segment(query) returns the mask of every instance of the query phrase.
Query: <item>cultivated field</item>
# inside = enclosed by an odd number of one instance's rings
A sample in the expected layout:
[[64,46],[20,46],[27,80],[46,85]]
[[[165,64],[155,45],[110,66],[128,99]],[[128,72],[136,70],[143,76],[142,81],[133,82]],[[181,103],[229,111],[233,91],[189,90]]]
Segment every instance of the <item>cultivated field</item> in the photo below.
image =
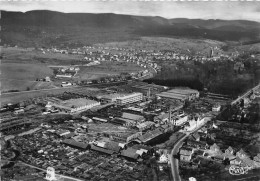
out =
[[50,88],[51,85],[49,83],[45,84],[39,83],[41,82],[35,82],[36,78],[45,78],[46,76],[50,76],[53,74],[51,69],[49,68],[44,64],[40,64],[22,63],[7,63],[3,62],[2,64],[1,62],[1,79],[0,77],[1,85],[1,89],[2,91],[15,90],[25,90],[39,88],[43,87],[44,88]]
[[117,75],[123,72],[127,72],[129,73],[138,71],[144,69],[142,68],[136,64],[129,63],[123,62],[101,62],[101,64],[88,67],[86,66],[80,66],[80,69],[76,76],[80,78],[79,79],[83,80],[90,79],[94,79],[102,77],[109,75]]

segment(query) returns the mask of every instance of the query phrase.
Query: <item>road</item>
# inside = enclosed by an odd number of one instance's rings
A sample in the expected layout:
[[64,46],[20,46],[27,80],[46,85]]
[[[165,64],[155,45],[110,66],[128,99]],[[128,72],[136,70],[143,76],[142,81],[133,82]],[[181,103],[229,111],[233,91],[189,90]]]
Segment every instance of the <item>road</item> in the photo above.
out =
[[[71,180],[72,181],[83,181],[83,180],[72,177],[67,176],[58,174],[55,175],[59,178],[65,178],[66,180],[66,178]],[[34,168],[45,172],[48,170],[40,168],[26,163],[19,161],[20,164],[28,166],[32,168]]]
[[249,90],[245,93],[237,98],[237,99],[231,102],[231,105],[233,105],[240,101],[242,99],[248,96],[248,94],[249,96],[251,92],[256,90],[260,88],[260,84],[259,84],[253,88]]
[[180,147],[181,147],[184,140],[191,134],[197,131],[203,127],[210,119],[211,121],[211,117],[206,117],[204,123],[202,124],[197,128],[190,132],[187,132],[186,135],[185,135],[181,138],[179,140],[174,146],[171,152],[170,158],[171,168],[172,176],[174,181],[181,181],[181,179],[179,173],[179,161],[176,157],[175,159],[174,156],[175,154],[176,156],[179,151]]

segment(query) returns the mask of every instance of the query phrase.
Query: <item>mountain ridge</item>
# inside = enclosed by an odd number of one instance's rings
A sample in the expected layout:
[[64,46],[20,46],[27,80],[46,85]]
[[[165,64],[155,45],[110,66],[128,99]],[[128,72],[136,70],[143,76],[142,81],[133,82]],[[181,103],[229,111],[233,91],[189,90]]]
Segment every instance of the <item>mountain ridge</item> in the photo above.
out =
[[[125,15],[110,13],[64,13],[55,11],[43,10],[33,10],[35,11],[18,12],[1,11],[1,23],[3,31],[3,40],[6,44],[15,43],[15,41],[21,42],[26,39],[31,44],[40,41],[40,44],[48,44],[57,41],[61,43],[65,43],[78,41],[84,43],[89,42],[90,44],[103,42],[116,41],[122,41],[134,39],[143,36],[158,36],[169,37],[173,36],[182,37],[187,37],[204,38],[223,41],[258,40],[260,37],[260,22],[241,20],[228,20],[210,19],[206,20],[200,19],[195,19],[179,18],[169,19],[157,16],[147,16]],[[54,38],[61,34],[63,39]],[[43,35],[42,32],[46,32],[48,33]]]

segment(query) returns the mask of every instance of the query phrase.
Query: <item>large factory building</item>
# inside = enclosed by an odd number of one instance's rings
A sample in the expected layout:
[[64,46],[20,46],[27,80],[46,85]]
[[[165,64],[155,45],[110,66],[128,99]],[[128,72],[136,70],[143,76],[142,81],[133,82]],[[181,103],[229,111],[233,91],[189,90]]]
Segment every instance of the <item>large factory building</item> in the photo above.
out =
[[119,105],[123,105],[136,102],[141,101],[143,98],[143,94],[141,93],[134,93],[130,94],[120,97],[116,99],[116,104]]
[[192,89],[183,89],[179,88],[177,89],[173,89],[166,92],[162,92],[158,94],[157,95],[156,93],[157,97],[170,99],[176,99],[182,101],[188,100],[192,100],[198,97],[199,97],[199,91]]
[[84,98],[80,98],[76,99],[72,99],[64,101],[58,102],[49,102],[49,104],[58,109],[62,111],[69,112],[67,113],[72,113],[79,112],[85,110],[90,109],[96,106],[100,105],[100,102],[95,101],[86,99]]

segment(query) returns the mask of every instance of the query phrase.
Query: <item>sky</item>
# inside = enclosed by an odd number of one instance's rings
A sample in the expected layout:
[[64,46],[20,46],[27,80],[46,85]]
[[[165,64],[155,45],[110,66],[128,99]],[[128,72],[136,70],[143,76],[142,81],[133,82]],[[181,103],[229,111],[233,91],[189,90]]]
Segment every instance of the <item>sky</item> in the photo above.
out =
[[239,19],[256,21],[260,22],[260,1],[236,1],[232,0],[228,1],[222,0],[211,1],[195,0],[178,1],[164,0],[93,0],[24,0],[0,0],[0,9],[10,11],[20,11],[24,12],[32,10],[50,10],[69,13],[71,12],[90,13],[108,13],[125,14],[147,16],[159,16],[167,18],[179,18],[202,19],[214,19],[237,20]]

